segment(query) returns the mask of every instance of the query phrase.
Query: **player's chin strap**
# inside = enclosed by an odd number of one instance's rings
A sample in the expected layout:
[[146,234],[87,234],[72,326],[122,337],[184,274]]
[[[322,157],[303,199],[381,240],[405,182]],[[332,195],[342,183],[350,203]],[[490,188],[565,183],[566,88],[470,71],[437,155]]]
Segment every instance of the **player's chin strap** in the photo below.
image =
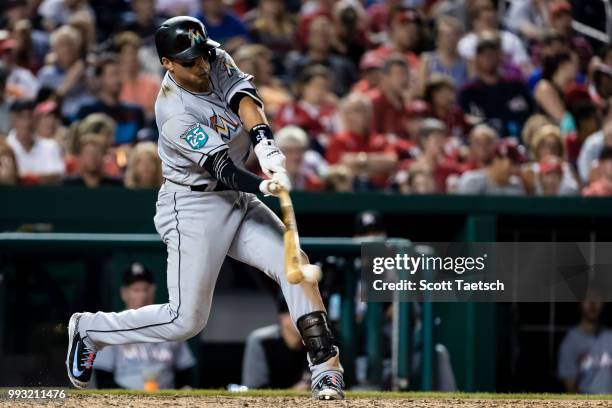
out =
[[322,363],[337,355],[337,349],[334,345],[334,338],[328,325],[326,313],[322,311],[315,311],[300,317],[297,322],[298,329],[301,335],[307,351],[310,363],[315,366]]

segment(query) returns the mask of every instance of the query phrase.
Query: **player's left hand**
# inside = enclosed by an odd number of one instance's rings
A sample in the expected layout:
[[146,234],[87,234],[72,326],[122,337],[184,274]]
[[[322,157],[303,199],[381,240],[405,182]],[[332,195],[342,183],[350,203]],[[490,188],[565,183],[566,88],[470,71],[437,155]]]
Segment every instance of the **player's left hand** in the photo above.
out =
[[285,166],[285,156],[275,144],[273,140],[268,139],[262,141],[255,145],[254,150],[257,156],[261,168],[266,176],[271,177],[276,173],[286,173]]

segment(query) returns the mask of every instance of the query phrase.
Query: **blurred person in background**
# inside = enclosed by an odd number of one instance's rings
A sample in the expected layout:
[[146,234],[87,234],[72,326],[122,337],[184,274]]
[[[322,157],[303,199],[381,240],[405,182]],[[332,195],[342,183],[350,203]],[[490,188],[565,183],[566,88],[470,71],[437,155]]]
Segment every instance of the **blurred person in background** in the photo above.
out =
[[601,300],[601,295],[595,291],[591,291],[585,300],[579,304],[581,317],[579,323],[567,332],[559,348],[557,376],[563,382],[566,392],[572,393],[595,394],[608,394],[612,392],[612,376],[610,370],[610,355],[612,355],[612,333],[601,321],[601,315],[605,305]]
[[463,170],[473,170],[480,169],[488,165],[491,161],[493,157],[496,145],[498,144],[499,136],[493,128],[484,124],[480,124],[472,128],[468,136],[468,149],[465,162],[462,164]]
[[382,76],[382,70],[383,62],[376,55],[374,51],[370,50],[362,55],[359,64],[360,75],[361,79],[354,84],[351,89],[351,92],[367,93],[369,90],[374,89],[379,86]]
[[[571,47],[566,38],[560,33],[553,29],[548,29],[543,33],[538,42],[534,43],[531,54],[531,58],[535,66],[535,67],[527,79],[527,84],[530,91],[534,91],[538,82],[542,79],[543,71],[543,63],[545,58],[564,53],[571,53]],[[585,77],[578,72],[576,78],[576,82],[581,83],[585,82]]]
[[[589,86],[589,93],[593,101],[601,108],[605,107],[605,103],[612,95],[612,65],[605,64],[601,62],[596,62],[592,64],[591,82]],[[611,51],[610,52],[612,55],[612,46],[610,46]]]
[[136,33],[141,41],[141,46],[138,51],[141,69],[146,72],[156,75],[163,75],[165,71],[158,63],[158,59],[154,43],[154,35],[156,30],[165,19],[162,13],[156,13],[156,5],[161,2],[153,0],[130,0],[129,5],[130,9],[126,10],[121,13],[120,22],[117,32],[131,31]]
[[113,55],[108,55],[103,57],[97,62],[94,73],[97,83],[97,100],[91,103],[83,105],[79,108],[77,115],[77,119],[82,119],[92,113],[104,113],[113,119],[116,123],[116,129],[114,143],[118,145],[134,143],[137,139],[138,132],[144,127],[145,121],[144,113],[143,109],[136,105],[125,103],[120,100],[123,85],[117,58]]
[[548,6],[549,0],[516,0],[511,2],[510,6],[507,10],[504,20],[506,28],[524,39],[527,44],[531,42],[538,41],[542,36],[544,28],[549,24],[548,19]]
[[579,175],[582,182],[586,184],[591,180],[594,170],[596,170],[596,164],[600,154],[604,147],[607,146],[612,147],[612,111],[610,103],[608,101],[604,113],[604,125],[602,129],[588,136],[582,146],[578,157],[577,166]]
[[354,175],[348,167],[344,165],[330,165],[324,178],[324,190],[331,192],[342,192],[346,193],[354,191]]
[[16,49],[18,44],[16,40],[12,38],[9,31],[4,30],[0,30],[0,68],[3,68],[7,74],[5,89],[5,97],[7,101],[12,102],[18,100],[29,100],[35,98],[39,89],[39,82],[33,74],[28,69],[18,66],[16,60]]
[[0,134],[7,134],[10,129],[9,109],[10,105],[6,95],[6,85],[8,74],[7,70],[0,66]]
[[436,186],[433,174],[429,171],[422,169],[415,169],[411,171],[402,171],[397,173],[396,180],[399,193],[404,194],[436,194]]
[[572,6],[570,2],[566,0],[555,0],[549,2],[549,22],[553,29],[557,31],[566,38],[567,43],[570,44],[571,49],[575,51],[578,55],[580,72],[585,73],[587,72],[588,65],[593,55],[593,51],[592,47],[586,38],[574,32],[572,25],[573,18],[572,13]]
[[[529,57],[521,40],[514,34],[508,31],[499,29],[499,20],[497,12],[492,2],[489,1],[488,4],[484,3],[475,9],[472,16],[472,31],[464,35],[458,43],[458,51],[461,56],[469,61],[473,61],[476,57],[479,38],[484,32],[490,32],[494,34],[499,38],[502,61],[502,64],[508,65],[508,64],[521,69],[516,74],[517,76],[530,74],[532,68]],[[513,68],[506,66],[503,68],[511,70]]]
[[0,185],[17,185],[19,182],[19,178],[16,159],[15,155],[12,149],[5,139],[5,137],[0,134]]
[[569,90],[566,95],[568,110],[576,125],[576,131],[564,134],[564,139],[567,156],[568,161],[575,167],[576,167],[579,154],[583,144],[588,137],[602,128],[601,114],[597,107],[591,100],[586,89],[580,86],[576,86]]
[[79,137],[74,148],[74,151],[78,165],[78,175],[64,179],[64,185],[73,186],[80,186],[92,188],[99,187],[118,187],[124,185],[120,179],[108,177],[104,173],[104,158],[107,146],[106,141],[102,135],[90,133]]
[[[294,49],[294,40],[296,23],[293,17],[286,9],[285,5],[282,0],[261,0],[254,9],[244,15],[244,20],[248,27],[250,35],[254,42],[260,45],[270,53],[277,72],[279,72],[282,65],[282,60],[287,53]],[[242,47],[236,51],[241,52]],[[257,75],[254,80],[258,80]]]
[[332,11],[333,35],[333,47],[336,53],[345,57],[351,62],[353,66],[357,66],[369,43],[367,35],[367,15],[365,10],[359,2],[354,2],[350,0],[340,0],[335,3]]
[[61,119],[61,114],[59,110],[59,106],[54,100],[48,100],[37,104],[34,111],[34,117],[36,124],[36,133],[42,138],[55,140],[60,146],[63,153],[67,150],[66,146],[67,142],[66,138],[67,134],[67,129],[63,125]]
[[60,145],[53,139],[45,139],[38,136],[35,131],[34,110],[35,106],[33,101],[17,101],[12,104],[10,109],[11,129],[6,140],[14,151],[21,181],[25,184],[53,184],[59,182],[65,170],[61,149]]
[[402,121],[402,132],[398,135],[404,140],[409,141],[412,146],[409,147],[417,146],[419,141],[419,132],[423,122],[426,119],[432,117],[431,110],[428,103],[420,99],[416,99],[408,102],[404,110]]
[[397,156],[382,134],[376,134],[371,128],[372,107],[367,97],[360,94],[350,94],[341,101],[339,112],[342,124],[342,131],[334,135],[326,149],[326,160],[331,164],[345,164],[357,177],[366,179],[379,187],[384,187],[390,174],[395,170],[397,163]]
[[121,102],[137,105],[144,110],[146,121],[152,121],[154,118],[154,107],[161,82],[161,78],[157,75],[145,72],[141,68],[141,64],[138,56],[138,52],[141,46],[141,41],[135,32],[122,32],[114,37],[114,43],[115,47],[118,52],[118,63],[122,86],[120,97]]
[[63,26],[52,32],[50,41],[52,52],[51,61],[37,73],[41,88],[46,88],[52,90],[56,99],[61,103],[61,110],[63,119],[70,122],[76,118],[79,107],[94,100],[87,86],[87,77],[86,72],[87,66],[84,56],[80,54],[83,39],[79,31],[69,26]]
[[448,130],[444,123],[437,119],[429,118],[424,120],[419,130],[418,139],[419,137],[420,154],[413,160],[406,161],[403,165],[411,171],[420,170],[432,173],[435,184],[435,189],[437,193],[444,193],[446,190],[446,182],[448,177],[453,174],[460,174],[461,170],[460,166],[453,158],[449,157],[445,154],[444,147],[445,142],[448,136]]
[[302,54],[295,52],[288,55],[286,63],[290,77],[294,78],[298,78],[306,68],[318,64],[325,66],[331,72],[329,77],[331,89],[337,96],[342,96],[346,94],[357,79],[357,75],[355,68],[347,58],[333,54],[332,44],[333,38],[333,28],[331,18],[324,16],[319,16],[312,21],[309,26],[307,46],[307,50]]
[[39,6],[37,11],[43,20],[43,25],[50,29],[55,29],[55,28],[68,23],[68,21],[73,14],[82,11],[90,15],[91,21],[95,21],[95,15],[93,10],[89,5],[89,0],[43,0]]
[[[196,361],[186,342],[173,341],[157,343],[141,343],[109,346],[98,352],[93,366],[96,388],[101,389],[120,388],[153,391],[160,389],[173,389],[190,388],[194,387],[193,371]],[[120,294],[126,310],[131,309],[137,309],[154,303],[156,288],[152,272],[142,264],[134,261],[123,273]]]
[[97,38],[96,25],[91,14],[83,10],[81,10],[71,15],[68,21],[67,25],[76,29],[80,33],[81,39],[80,55],[86,56],[97,48],[96,42]]
[[424,24],[421,16],[416,9],[400,6],[389,10],[389,17],[388,40],[386,43],[375,50],[375,55],[383,61],[396,54],[402,55],[411,70],[417,70],[420,63],[419,55],[425,49],[425,41]]
[[28,2],[25,0],[4,0],[0,7],[0,27],[5,28],[9,30],[13,29],[17,21],[29,18],[28,17]]
[[274,128],[279,129],[291,124],[304,129],[309,135],[311,147],[319,152],[323,153],[328,142],[329,137],[333,134],[335,129],[334,118],[336,110],[337,98],[331,91],[330,72],[325,66],[315,65],[305,69],[296,80],[295,89],[296,100],[283,104],[279,109],[274,122]]
[[457,46],[462,34],[462,29],[460,23],[456,18],[449,16],[441,16],[436,19],[435,26],[435,50],[423,54],[421,58],[421,62],[418,81],[424,92],[427,83],[433,75],[440,74],[450,77],[454,86],[459,89],[469,80],[468,65],[466,61],[458,52]]
[[[553,156],[549,156],[538,163],[537,186],[535,194],[539,196],[556,196],[569,195],[562,191],[563,169],[561,160]],[[579,190],[574,190],[573,194],[577,194]]]
[[223,0],[199,0],[200,11],[194,16],[204,23],[209,37],[216,39],[230,55],[241,46],[249,42],[250,38],[247,27]]
[[132,189],[148,189],[159,188],[163,181],[161,166],[161,162],[158,156],[156,143],[151,142],[142,142],[137,144],[131,152],[129,157],[129,161],[125,175],[124,182],[125,187]]
[[467,171],[462,174],[458,182],[457,189],[457,194],[470,194],[518,196],[525,195],[525,190],[521,180],[518,176],[520,164],[525,162],[524,156],[514,141],[510,139],[503,139],[497,143],[494,153],[494,156],[490,164],[481,169]]
[[268,118],[273,120],[282,105],[291,101],[292,97],[291,95],[282,84],[281,81],[274,76],[274,68],[272,62],[271,53],[265,46],[257,44],[251,44],[241,47],[234,55],[234,60],[241,71],[253,75],[253,80],[257,86],[258,92],[264,104],[264,110]]
[[379,134],[384,134],[391,133],[397,135],[405,135],[404,122],[404,115],[405,107],[409,99],[407,93],[410,83],[410,73],[408,65],[403,57],[396,55],[385,60],[382,69],[382,76],[380,85],[376,88],[366,93],[372,104],[373,113],[371,116],[372,123],[371,124],[372,131]]
[[32,28],[32,21],[24,19],[16,22],[12,32],[13,37],[16,42],[15,51],[15,60],[16,64],[28,70],[34,74],[43,66],[45,57],[49,48],[49,40],[47,35]]
[[127,165],[128,161],[128,157],[131,146],[125,145],[113,146],[116,126],[114,120],[107,115],[102,113],[94,113],[89,115],[81,121],[75,121],[70,127],[68,133],[67,142],[69,154],[66,156],[67,174],[72,175],[78,173],[78,164],[75,151],[77,146],[78,140],[83,135],[92,133],[102,136],[104,140],[106,153],[103,160],[104,175],[114,178],[119,178],[123,176],[123,171]]
[[540,165],[544,163],[545,167],[556,171],[558,166],[561,173],[561,180],[558,192],[554,195],[577,195],[580,189],[578,182],[570,165],[566,159],[566,153],[564,141],[559,128],[556,125],[546,124],[537,129],[529,141],[528,146],[529,152],[534,161],[523,169],[522,176],[525,186],[527,190],[536,194],[541,195],[543,188],[540,182],[543,170]]
[[530,95],[522,81],[504,77],[500,71],[502,59],[501,44],[497,33],[486,31],[479,35],[476,50],[476,55],[474,59],[475,78],[467,84],[459,93],[458,97],[459,105],[465,113],[473,117],[474,121],[485,121],[494,128],[503,137],[512,136],[519,137],[524,123],[529,117],[533,109],[533,103]]
[[300,334],[296,329],[290,317],[285,300],[280,298],[277,302],[278,323],[256,329],[248,335],[245,347],[242,364],[242,375],[241,384],[253,389],[269,388],[274,389],[290,389],[300,391],[310,390],[310,373],[304,357],[306,352]]
[[309,166],[305,161],[305,156],[308,150],[309,144],[308,136],[305,131],[296,126],[290,125],[281,129],[275,133],[275,142],[277,147],[282,151],[286,158],[285,165],[291,184],[293,190],[300,191],[319,191],[323,189],[323,184],[313,168],[313,166]]
[[154,45],[154,36],[156,29],[160,26],[164,19],[155,10],[156,0],[131,0],[129,3],[131,10],[124,12],[121,17],[120,32],[129,31],[134,32],[146,47]]
[[612,196],[612,147],[606,146],[602,150],[599,156],[598,165],[598,177],[585,188],[582,193],[585,196]]
[[534,97],[540,111],[549,116],[552,121],[560,126],[563,133],[568,134],[576,131],[576,124],[574,119],[571,115],[565,102],[565,93],[569,85],[574,82],[578,69],[578,64],[577,59],[573,57],[571,53],[564,52],[545,57],[542,70],[542,78],[537,84],[534,91]]
[[456,98],[456,90],[452,78],[439,74],[433,74],[425,84],[423,98],[428,104],[430,108],[432,116],[444,122],[448,129],[449,136],[456,138],[461,141],[464,141],[470,127],[463,112],[457,103]]

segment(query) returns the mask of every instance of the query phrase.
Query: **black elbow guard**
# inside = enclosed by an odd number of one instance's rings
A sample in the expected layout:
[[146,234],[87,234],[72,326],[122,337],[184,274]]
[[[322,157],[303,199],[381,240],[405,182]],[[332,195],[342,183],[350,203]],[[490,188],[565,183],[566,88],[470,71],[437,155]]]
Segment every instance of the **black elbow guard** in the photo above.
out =
[[338,353],[334,343],[334,338],[327,322],[327,317],[325,312],[321,311],[315,311],[300,317],[297,322],[297,326],[306,348],[309,358],[311,364],[316,365],[323,363],[333,357]]

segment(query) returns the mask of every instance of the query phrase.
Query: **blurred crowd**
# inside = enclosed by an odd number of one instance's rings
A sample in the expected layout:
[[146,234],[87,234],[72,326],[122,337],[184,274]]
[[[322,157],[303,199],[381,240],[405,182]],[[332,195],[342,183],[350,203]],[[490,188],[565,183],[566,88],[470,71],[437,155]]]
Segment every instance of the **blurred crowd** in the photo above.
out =
[[[164,73],[152,42],[156,28],[167,17],[186,14],[203,20],[211,38],[223,44],[241,70],[253,75],[278,144],[287,157],[287,170],[297,191],[385,191],[406,194],[471,194],[561,196],[576,195],[599,196],[612,195],[612,46],[586,37],[573,30],[572,20],[585,2],[561,0],[514,0],[502,8],[492,0],[191,0],[2,0],[0,20],[0,184],[38,185],[45,184],[155,188],[163,182],[157,150],[154,104]],[[257,173],[256,160],[246,163]]]

